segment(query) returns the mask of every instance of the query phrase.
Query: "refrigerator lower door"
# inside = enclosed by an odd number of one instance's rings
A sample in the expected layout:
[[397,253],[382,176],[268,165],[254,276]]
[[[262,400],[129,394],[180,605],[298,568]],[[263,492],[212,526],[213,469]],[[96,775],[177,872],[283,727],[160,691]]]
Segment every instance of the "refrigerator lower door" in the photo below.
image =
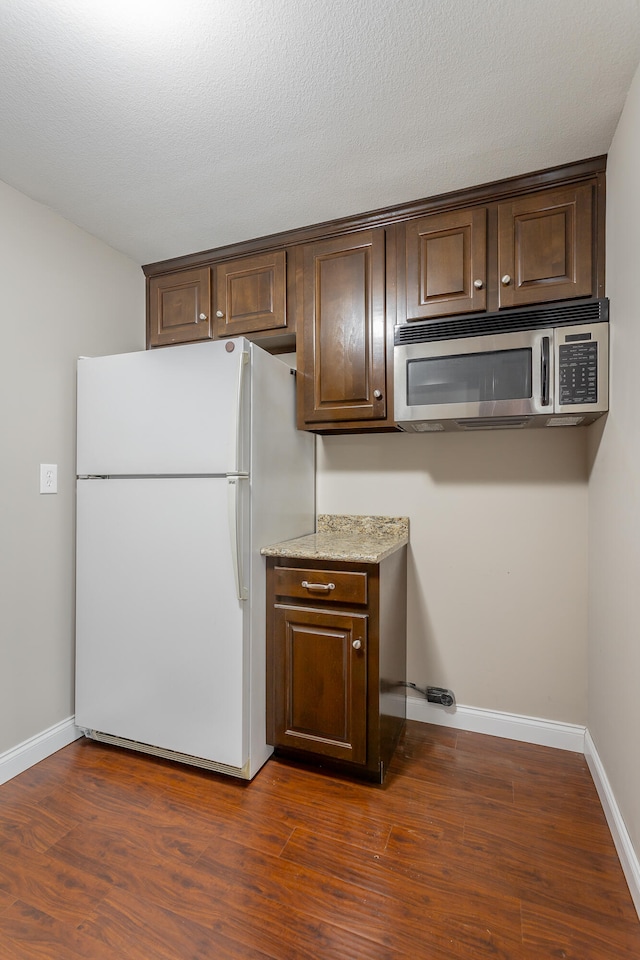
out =
[[77,605],[76,724],[82,728],[222,765],[241,777],[249,759],[246,708],[250,694],[245,666],[245,604],[238,599],[232,560],[232,540],[229,529],[228,486],[226,478],[80,479],[77,491]]

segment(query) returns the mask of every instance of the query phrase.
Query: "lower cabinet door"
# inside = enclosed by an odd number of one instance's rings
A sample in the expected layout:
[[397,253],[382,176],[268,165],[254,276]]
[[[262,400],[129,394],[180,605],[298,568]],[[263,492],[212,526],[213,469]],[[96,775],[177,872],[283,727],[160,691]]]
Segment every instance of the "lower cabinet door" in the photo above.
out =
[[367,731],[367,616],[276,606],[274,628],[275,678],[275,745],[294,748],[354,763],[366,763]]

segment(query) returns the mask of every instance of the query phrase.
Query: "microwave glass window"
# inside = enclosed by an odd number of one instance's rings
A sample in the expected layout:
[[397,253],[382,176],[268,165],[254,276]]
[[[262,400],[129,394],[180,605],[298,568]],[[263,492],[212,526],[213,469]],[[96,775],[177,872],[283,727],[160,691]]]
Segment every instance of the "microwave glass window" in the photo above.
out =
[[410,360],[407,367],[407,402],[409,406],[420,406],[440,404],[482,402],[532,398],[532,350],[528,348]]

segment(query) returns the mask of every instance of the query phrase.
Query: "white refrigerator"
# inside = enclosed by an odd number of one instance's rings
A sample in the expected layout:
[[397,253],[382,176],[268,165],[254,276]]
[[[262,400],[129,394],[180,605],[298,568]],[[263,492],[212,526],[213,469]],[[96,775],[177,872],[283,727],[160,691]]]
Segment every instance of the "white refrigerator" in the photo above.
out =
[[78,360],[77,412],[76,723],[89,737],[250,779],[273,752],[266,742],[265,649],[266,607],[264,545],[313,532],[315,523],[314,438],[295,427],[295,375],[285,363],[242,338]]

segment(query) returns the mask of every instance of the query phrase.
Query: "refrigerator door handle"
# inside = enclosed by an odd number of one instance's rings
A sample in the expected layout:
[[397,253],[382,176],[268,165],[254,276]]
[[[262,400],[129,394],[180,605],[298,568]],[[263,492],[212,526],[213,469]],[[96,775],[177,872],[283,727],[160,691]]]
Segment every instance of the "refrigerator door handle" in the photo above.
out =
[[231,554],[237,598],[241,601],[248,599],[248,591],[244,584],[242,557],[242,541],[241,532],[240,501],[238,484],[249,477],[235,476],[228,478],[228,512]]
[[249,355],[248,351],[242,351],[238,372],[236,407],[235,415],[236,419],[235,454],[235,468],[239,473],[245,465],[242,463],[243,455],[243,408],[244,386],[244,371],[249,362]]

